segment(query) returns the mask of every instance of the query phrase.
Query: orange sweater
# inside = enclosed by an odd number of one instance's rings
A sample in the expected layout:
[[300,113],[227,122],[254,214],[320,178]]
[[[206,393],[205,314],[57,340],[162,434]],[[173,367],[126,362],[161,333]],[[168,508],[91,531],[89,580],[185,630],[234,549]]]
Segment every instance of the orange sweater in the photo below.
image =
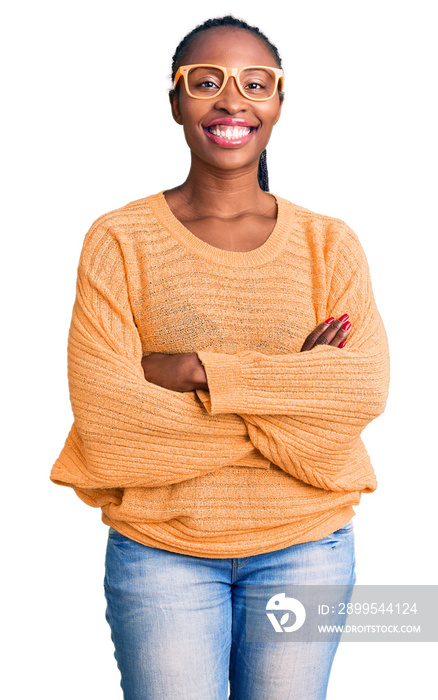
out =
[[[200,557],[245,557],[324,537],[351,520],[362,495],[377,489],[375,474],[360,435],[365,426],[384,411],[389,387],[389,355],[386,333],[374,300],[367,261],[356,234],[342,220],[312,212],[276,195],[278,216],[274,230],[262,246],[246,253],[221,250],[199,239],[177,220],[160,191],[96,218],[85,237],[78,266],[76,294],[68,340],[68,378],[74,421],[64,446],[50,473],[53,483],[71,487],[87,505],[102,508],[102,522],[144,545]],[[144,380],[141,357],[152,352],[196,352],[205,368],[209,391],[175,392]],[[299,351],[307,335],[329,316],[337,317],[347,312],[353,325],[344,349],[321,345],[303,353]]]

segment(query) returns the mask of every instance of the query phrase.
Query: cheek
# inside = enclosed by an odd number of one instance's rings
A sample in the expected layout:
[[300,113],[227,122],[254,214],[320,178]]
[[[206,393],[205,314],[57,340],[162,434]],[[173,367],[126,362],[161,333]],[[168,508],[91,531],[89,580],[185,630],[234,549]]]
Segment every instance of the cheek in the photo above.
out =
[[204,135],[201,127],[198,122],[193,122],[188,120],[183,123],[183,128],[185,139],[187,143],[191,149],[196,151],[199,147]]
[[259,116],[261,121],[263,125],[267,126],[268,128],[272,128],[275,124],[278,114],[279,107],[278,103],[267,103],[266,107],[259,111]]
[[199,139],[203,134],[201,125],[205,116],[205,112],[194,105],[189,109],[181,110],[182,118],[182,124],[186,138],[191,139],[195,138]]
[[200,100],[191,99],[185,96],[185,98],[180,100],[180,110],[184,125],[187,125],[187,128],[194,128],[201,122],[207,111],[205,104]]

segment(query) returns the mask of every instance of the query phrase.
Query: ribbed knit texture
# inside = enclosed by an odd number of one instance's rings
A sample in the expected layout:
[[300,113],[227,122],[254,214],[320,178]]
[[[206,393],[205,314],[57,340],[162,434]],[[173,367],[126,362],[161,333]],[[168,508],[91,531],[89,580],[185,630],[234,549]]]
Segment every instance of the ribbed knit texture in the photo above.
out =
[[[68,340],[68,378],[74,422],[49,478],[56,484],[70,486],[87,505],[102,508],[102,522],[145,545],[201,557],[245,557],[324,537],[351,520],[362,493],[374,492],[378,484],[360,433],[365,426],[384,411],[389,387],[389,353],[385,329],[375,303],[366,256],[354,231],[342,220],[318,214],[275,195],[279,212],[274,230],[262,246],[248,252],[225,251],[200,240],[178,221],[161,192],[129,203],[96,219],[85,236],[78,267],[76,294]],[[196,351],[205,369],[209,391],[175,392],[145,380],[140,359],[151,352],[180,353]],[[338,317],[347,312],[353,326],[344,349],[321,345],[303,353],[299,351],[309,332],[330,316]]]

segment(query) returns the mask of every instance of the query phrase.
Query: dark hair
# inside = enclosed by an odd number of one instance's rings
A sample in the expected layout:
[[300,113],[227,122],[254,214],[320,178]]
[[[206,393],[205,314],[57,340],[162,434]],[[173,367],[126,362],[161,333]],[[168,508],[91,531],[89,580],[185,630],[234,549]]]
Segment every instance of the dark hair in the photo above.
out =
[[[265,34],[260,31],[258,27],[249,25],[244,21],[236,18],[230,15],[219,18],[209,19],[197,26],[184,37],[177,47],[172,59],[172,66],[171,79],[173,83],[177,71],[197,35],[201,32],[212,28],[221,27],[234,27],[247,30],[262,40],[272,53],[279,68],[282,68],[282,61],[276,46],[271,43]],[[266,153],[266,148],[260,156],[258,168],[258,180],[260,188],[265,191],[269,191],[269,186]],[[280,102],[284,100],[284,92],[279,91]],[[172,95],[173,88],[168,92]]]

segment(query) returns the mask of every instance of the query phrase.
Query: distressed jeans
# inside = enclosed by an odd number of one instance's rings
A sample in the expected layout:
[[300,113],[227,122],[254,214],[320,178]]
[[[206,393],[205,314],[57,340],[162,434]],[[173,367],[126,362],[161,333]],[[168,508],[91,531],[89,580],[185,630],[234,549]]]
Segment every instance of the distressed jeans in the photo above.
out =
[[295,643],[247,642],[245,632],[246,602],[245,587],[251,585],[286,586],[290,584],[337,584],[353,586],[356,580],[353,518],[346,525],[320,540],[297,544],[275,551],[242,558],[207,558],[181,554],[143,545],[109,527],[105,563],[104,590],[107,604],[105,616],[110,628],[115,657],[120,673],[124,700],[257,700],[325,700],[331,668],[340,641]]

